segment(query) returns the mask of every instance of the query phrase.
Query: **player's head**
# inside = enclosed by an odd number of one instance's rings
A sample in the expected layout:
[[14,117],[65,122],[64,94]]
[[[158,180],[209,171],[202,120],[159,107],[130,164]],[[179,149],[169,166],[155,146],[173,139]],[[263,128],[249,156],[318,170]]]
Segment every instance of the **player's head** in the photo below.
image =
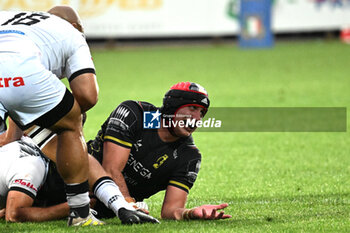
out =
[[[163,99],[163,105],[161,108],[162,117],[168,120],[178,121],[179,120],[189,120],[193,119],[196,121],[202,119],[208,110],[210,103],[207,91],[200,85],[196,83],[188,82],[181,82],[172,86],[168,92],[165,95]],[[182,127],[182,129],[173,128],[168,130],[177,136],[189,136],[195,129],[195,127]]]
[[76,29],[83,33],[84,33],[84,31],[80,18],[78,14],[72,7],[68,6],[55,6],[49,10],[48,13],[55,15],[67,21],[73,25]]
[[172,86],[170,89],[165,95],[163,99],[163,105],[161,108],[162,115],[166,117],[170,115],[175,115],[178,110],[182,107],[187,106],[191,106],[202,107],[204,112],[204,116],[208,109],[210,104],[207,91],[200,85],[196,83],[190,82],[181,82]]

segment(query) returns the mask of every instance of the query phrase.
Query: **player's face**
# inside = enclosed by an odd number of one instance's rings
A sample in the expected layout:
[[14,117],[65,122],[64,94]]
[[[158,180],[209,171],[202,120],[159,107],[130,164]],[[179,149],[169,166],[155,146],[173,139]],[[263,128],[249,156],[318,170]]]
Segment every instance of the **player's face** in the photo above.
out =
[[[201,120],[203,117],[205,112],[204,108],[197,106],[186,106],[181,108],[177,111],[176,115],[173,120],[176,122],[182,121],[185,122],[188,120],[192,121],[190,122],[195,122]],[[195,125],[194,127],[188,126],[189,127],[184,127],[179,124],[175,127],[174,128],[174,132],[177,136],[181,137],[185,137],[190,136],[196,129]]]

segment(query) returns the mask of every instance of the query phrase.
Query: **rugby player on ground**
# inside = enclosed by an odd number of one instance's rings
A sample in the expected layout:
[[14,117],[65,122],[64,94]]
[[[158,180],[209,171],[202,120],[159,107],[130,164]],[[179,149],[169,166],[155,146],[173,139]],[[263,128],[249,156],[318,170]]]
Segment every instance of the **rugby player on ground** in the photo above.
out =
[[[185,208],[188,194],[195,181],[200,168],[201,155],[194,143],[191,135],[195,131],[196,127],[183,127],[179,125],[166,128],[162,121],[159,129],[150,129],[144,128],[144,115],[151,110],[155,119],[160,111],[165,122],[177,122],[190,120],[199,121],[204,117],[209,107],[209,99],[206,90],[198,84],[189,82],[182,82],[172,86],[163,99],[163,106],[159,109],[150,103],[135,101],[126,101],[120,104],[111,114],[102,126],[95,139],[88,142],[88,152],[97,159],[111,176],[119,187],[126,200],[134,202],[142,201],[147,198],[162,190],[166,190],[161,212],[161,218],[166,219],[222,219],[232,217],[219,210],[226,208],[229,204],[211,205],[205,205],[189,209]],[[101,218],[114,215],[98,201],[95,207]]]
[[[0,148],[0,216],[11,222],[20,222],[29,221],[38,222],[58,219],[69,216],[69,209],[64,190],[64,183],[57,171],[56,165],[45,156],[41,151],[38,146],[44,149],[48,156],[55,158],[57,143],[57,138],[55,134],[48,130],[37,126],[27,131],[32,138],[24,136],[20,140],[7,144]],[[135,207],[126,202],[119,189],[96,160],[91,156],[89,156],[89,184],[95,196],[118,216],[123,224],[147,223],[145,222],[159,223],[156,219],[151,216],[147,215],[135,210]]]
[[[28,137],[23,137],[19,140],[8,144],[0,148],[0,216],[11,222],[23,222],[27,221],[36,222],[46,221],[60,219],[69,215],[69,207],[66,201],[63,181],[58,174],[55,164],[47,159],[33,141]],[[89,156],[89,183],[95,195],[100,200],[119,217],[123,224],[147,223],[145,222],[159,223],[156,219],[139,211],[135,211],[134,207],[126,202],[115,183],[110,179],[104,170],[100,165],[93,157]],[[39,140],[36,135],[33,140]],[[60,187],[57,193],[57,187]],[[39,196],[37,196],[39,189]]]

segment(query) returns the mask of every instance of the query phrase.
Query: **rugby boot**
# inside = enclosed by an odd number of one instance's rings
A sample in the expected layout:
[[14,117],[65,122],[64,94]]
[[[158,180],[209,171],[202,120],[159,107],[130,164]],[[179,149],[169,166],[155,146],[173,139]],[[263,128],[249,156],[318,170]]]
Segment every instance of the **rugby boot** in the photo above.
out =
[[160,223],[157,219],[151,216],[146,214],[141,211],[133,210],[129,210],[124,208],[120,208],[118,212],[118,216],[122,223],[123,224],[140,224],[149,222],[152,223]]
[[71,212],[68,218],[68,226],[81,226],[85,227],[86,226],[90,226],[105,225],[105,223],[94,216],[94,212],[96,215],[96,211],[90,209],[89,215],[85,218],[81,218],[75,211]]

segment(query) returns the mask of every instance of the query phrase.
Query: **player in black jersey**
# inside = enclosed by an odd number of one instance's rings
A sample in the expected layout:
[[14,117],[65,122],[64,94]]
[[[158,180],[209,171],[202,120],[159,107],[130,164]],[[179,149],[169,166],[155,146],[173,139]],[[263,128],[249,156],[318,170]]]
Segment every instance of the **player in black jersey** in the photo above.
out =
[[[217,211],[228,206],[227,204],[202,206],[191,209],[185,208],[188,193],[195,181],[200,168],[201,155],[194,143],[191,135],[197,127],[183,126],[178,122],[199,121],[206,113],[209,106],[209,100],[206,90],[198,84],[189,82],[181,82],[171,87],[163,99],[163,106],[159,109],[149,103],[134,101],[125,101],[116,108],[102,126],[95,139],[88,142],[88,150],[103,166],[117,184],[125,198],[130,201],[141,201],[162,190],[166,190],[161,215],[165,219],[220,219],[232,217]],[[103,204],[97,202],[95,209],[104,217],[113,216]],[[148,129],[147,126],[155,126],[156,123],[159,128],[155,129]],[[147,114],[151,116],[146,123]]]

